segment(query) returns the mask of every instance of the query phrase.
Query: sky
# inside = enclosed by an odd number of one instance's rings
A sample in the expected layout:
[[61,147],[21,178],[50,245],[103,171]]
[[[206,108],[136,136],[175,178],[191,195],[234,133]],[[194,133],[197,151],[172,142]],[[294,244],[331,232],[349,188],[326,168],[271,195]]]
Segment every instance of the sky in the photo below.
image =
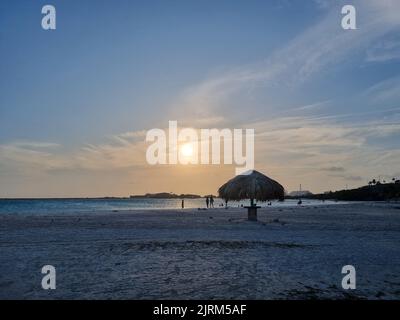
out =
[[[210,194],[235,174],[233,165],[149,165],[146,161],[146,132],[154,128],[167,128],[169,120],[177,120],[180,127],[205,128],[253,128],[255,132],[255,168],[280,182],[287,191],[297,190],[300,184],[313,193],[361,186],[374,178],[389,180],[400,175],[400,0],[333,1],[321,0],[297,1],[293,0],[269,1],[244,0],[96,1],[59,0],[39,1],[0,1],[0,197],[75,197],[124,196],[154,192]],[[356,8],[357,30],[344,30],[341,26],[341,7],[350,3]],[[56,7],[57,30],[43,30],[41,9],[46,3]]]

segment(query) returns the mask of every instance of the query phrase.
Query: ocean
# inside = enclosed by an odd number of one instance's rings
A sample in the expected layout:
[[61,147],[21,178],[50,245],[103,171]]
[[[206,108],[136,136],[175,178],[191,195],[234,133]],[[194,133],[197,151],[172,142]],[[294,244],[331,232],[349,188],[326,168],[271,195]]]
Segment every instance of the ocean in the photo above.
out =
[[[116,211],[164,209],[181,209],[181,199],[160,199],[138,198],[130,199],[126,198],[108,199],[85,199],[0,199],[0,214],[20,214],[24,215],[41,214],[88,213],[92,213],[110,211]],[[184,203],[185,209],[194,208],[206,208],[206,203],[203,197],[198,199],[185,199]],[[341,202],[327,201],[323,202],[319,200],[303,200],[302,206],[309,206],[334,204],[338,204]],[[297,206],[297,200],[290,199],[283,202],[273,201],[271,207],[278,207]],[[229,202],[227,206],[232,207],[245,206],[249,205],[249,201],[241,201],[239,202]],[[224,203],[222,199],[215,198],[214,207],[219,208]],[[268,203],[259,203],[259,206],[266,207]]]

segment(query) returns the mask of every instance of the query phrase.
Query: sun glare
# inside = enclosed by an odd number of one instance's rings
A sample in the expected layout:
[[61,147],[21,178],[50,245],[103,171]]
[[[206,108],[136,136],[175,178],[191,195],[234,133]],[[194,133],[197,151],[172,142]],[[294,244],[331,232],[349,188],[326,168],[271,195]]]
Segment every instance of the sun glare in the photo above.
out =
[[193,147],[194,146],[190,143],[185,143],[187,144],[183,144],[180,148],[180,151],[182,155],[182,156],[187,157],[192,157],[194,152]]

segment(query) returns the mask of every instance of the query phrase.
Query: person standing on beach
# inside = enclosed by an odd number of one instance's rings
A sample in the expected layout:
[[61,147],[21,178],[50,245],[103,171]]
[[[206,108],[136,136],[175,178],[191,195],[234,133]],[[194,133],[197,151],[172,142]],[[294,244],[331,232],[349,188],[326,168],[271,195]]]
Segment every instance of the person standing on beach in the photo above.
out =
[[209,206],[209,199],[210,198],[206,197],[206,203],[207,209]]
[[184,209],[184,200],[183,198],[181,203],[182,209]]
[[212,195],[211,194],[210,201],[210,207],[214,208],[214,200]]

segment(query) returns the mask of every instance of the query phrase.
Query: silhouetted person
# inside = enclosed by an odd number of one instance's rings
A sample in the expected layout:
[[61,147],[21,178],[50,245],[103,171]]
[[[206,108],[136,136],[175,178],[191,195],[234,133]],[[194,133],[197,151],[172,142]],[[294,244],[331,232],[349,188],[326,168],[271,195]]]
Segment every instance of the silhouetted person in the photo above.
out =
[[210,207],[214,208],[214,200],[212,195],[210,198]]
[[300,205],[302,204],[302,201],[303,200],[299,199],[297,204]]
[[181,204],[183,210],[184,208],[184,199],[182,199],[182,203]]
[[206,205],[208,209],[209,207],[209,199],[210,198],[206,197]]

